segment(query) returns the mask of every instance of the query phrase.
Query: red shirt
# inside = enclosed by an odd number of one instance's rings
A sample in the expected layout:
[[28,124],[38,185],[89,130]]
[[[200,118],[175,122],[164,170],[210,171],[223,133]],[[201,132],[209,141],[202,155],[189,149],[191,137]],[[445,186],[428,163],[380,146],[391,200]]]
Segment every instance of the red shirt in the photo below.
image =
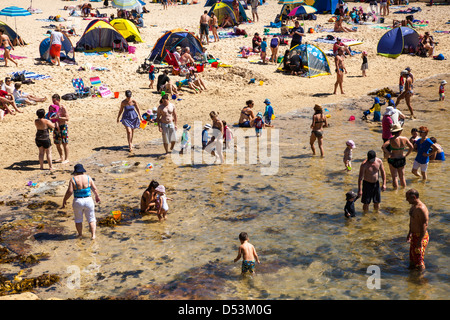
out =
[[0,96],[2,97],[6,97],[4,96],[9,95],[9,93],[3,90],[0,90]]

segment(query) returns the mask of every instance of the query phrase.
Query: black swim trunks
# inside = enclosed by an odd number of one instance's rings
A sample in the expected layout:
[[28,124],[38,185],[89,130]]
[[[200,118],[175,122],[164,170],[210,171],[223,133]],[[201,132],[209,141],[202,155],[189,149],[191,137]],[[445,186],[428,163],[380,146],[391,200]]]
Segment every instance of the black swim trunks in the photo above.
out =
[[204,34],[208,36],[209,32],[209,25],[206,23],[201,23],[200,26],[200,34]]
[[48,149],[51,145],[51,141],[50,139],[42,140],[35,139],[35,142],[38,148],[43,147],[44,149]]
[[379,181],[373,183],[363,180],[362,189],[362,193],[361,202],[364,204],[370,204],[373,199],[373,203],[380,203],[381,201],[381,191],[379,183]]
[[406,161],[405,157],[401,157],[403,158],[388,158],[387,162],[395,168],[397,169],[400,168],[404,167],[406,165]]

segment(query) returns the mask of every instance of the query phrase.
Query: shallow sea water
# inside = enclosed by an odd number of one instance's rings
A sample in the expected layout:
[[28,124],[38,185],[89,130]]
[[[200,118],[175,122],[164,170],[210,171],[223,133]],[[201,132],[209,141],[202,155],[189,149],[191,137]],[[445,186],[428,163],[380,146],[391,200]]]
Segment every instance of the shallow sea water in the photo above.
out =
[[[404,189],[393,191],[387,162],[387,190],[383,192],[380,212],[362,213],[362,203],[356,203],[357,217],[350,219],[344,218],[345,193],[350,190],[356,191],[359,166],[371,148],[381,157],[381,126],[359,120],[363,111],[370,107],[371,99],[367,96],[360,99],[327,106],[331,126],[325,130],[324,143],[325,157],[312,156],[309,145],[310,126],[312,111],[304,110],[278,116],[275,123],[279,132],[279,169],[275,175],[260,175],[265,164],[175,165],[169,157],[158,156],[163,149],[159,141],[138,146],[133,157],[128,157],[125,151],[107,147],[82,162],[100,189],[102,202],[97,208],[97,218],[104,218],[113,210],[122,210],[124,220],[114,227],[97,226],[97,240],[91,242],[86,225],[84,239],[76,239],[70,206],[66,212],[53,207],[47,210],[26,208],[30,201],[49,200],[61,204],[61,196],[42,195],[0,207],[2,224],[30,219],[45,224],[44,229],[32,229],[25,238],[13,232],[2,235],[3,245],[16,249],[26,247],[28,251],[49,253],[50,257],[27,270],[26,276],[35,276],[46,272],[60,274],[61,282],[52,287],[35,291],[43,298],[49,297],[95,299],[102,298],[159,299],[447,299],[449,292],[449,203],[447,162],[429,164],[429,180],[425,183],[410,174],[414,153],[407,160],[407,188],[416,188],[430,211],[429,235],[430,239],[425,258],[427,270],[421,277],[407,269],[409,245],[406,241],[409,219]],[[405,122],[404,135],[409,137],[410,128],[426,125],[444,148],[450,145],[449,130],[442,118],[448,115],[448,103],[435,102],[436,88],[428,86],[438,78],[416,82],[417,94],[413,101],[419,120]],[[166,186],[170,209],[167,221],[160,223],[155,216],[138,215],[139,198],[152,178]],[[256,266],[257,274],[251,277],[240,277],[241,262],[233,263],[239,244],[238,233],[246,231],[260,256],[261,264]],[[342,157],[347,139],[354,139],[357,147],[353,152],[353,171],[344,172]],[[369,289],[367,283],[371,274],[366,271],[373,265],[380,267],[381,285],[380,289]],[[18,272],[17,266],[1,265],[1,273],[12,275]],[[256,142],[253,130],[248,130],[247,146]],[[74,270],[79,271],[79,287],[72,287]],[[146,165],[151,162],[154,168],[146,171]],[[406,115],[404,102],[399,106]],[[352,114],[357,121],[347,121]]]

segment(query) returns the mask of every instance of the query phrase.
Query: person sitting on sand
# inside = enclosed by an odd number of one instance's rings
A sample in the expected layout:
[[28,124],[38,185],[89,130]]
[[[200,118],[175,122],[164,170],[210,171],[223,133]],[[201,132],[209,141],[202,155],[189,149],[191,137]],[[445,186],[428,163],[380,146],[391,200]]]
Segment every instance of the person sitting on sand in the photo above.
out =
[[190,48],[188,47],[186,47],[183,51],[183,52],[180,58],[180,65],[185,65],[189,66],[190,64],[194,64],[195,62],[190,52]]
[[291,75],[297,75],[301,74],[303,70],[303,66],[302,59],[295,49],[293,50],[289,60],[289,67],[291,71]]
[[18,82],[14,84],[14,88],[13,95],[16,102],[16,103],[35,104],[38,102],[43,102],[47,100],[47,98],[46,97],[40,98],[35,96],[31,94],[26,93],[21,90],[21,83]]
[[247,102],[246,100],[246,105],[241,111],[239,122],[239,127],[249,127],[252,125],[250,125],[253,120],[255,117],[254,113],[252,109],[254,107],[254,103],[253,100],[248,100]]
[[[0,102],[2,105],[5,112],[5,114],[10,113],[14,115],[16,113],[14,112],[23,113],[23,112],[18,109],[14,99],[13,95],[3,90],[0,90]],[[7,107],[10,105],[13,107],[14,111]]]
[[225,14],[224,17],[222,24],[222,28],[231,27],[235,26],[234,25],[234,23],[231,17],[227,14]]
[[258,33],[255,33],[253,38],[252,39],[252,46],[253,52],[257,52],[256,53],[260,52],[261,48],[261,44],[262,40],[259,35]]
[[393,19],[393,23],[392,27],[394,28],[402,26],[407,27],[409,26],[410,27],[414,29],[414,27],[411,19],[408,15],[405,20],[399,20]]
[[334,32],[356,32],[356,30],[352,30],[351,28],[348,28],[344,26],[343,25],[344,18],[341,16],[337,16],[336,19],[334,26]]
[[158,76],[157,83],[157,89],[159,94],[163,91],[167,92],[171,94],[175,94],[177,95],[179,94],[177,89],[175,85],[172,84],[170,79],[168,76],[169,71],[167,70],[168,69],[164,70],[162,74]]
[[423,46],[423,47],[427,52],[427,56],[431,56],[432,58],[433,54],[435,45],[434,40],[432,36],[430,36],[429,32],[425,32],[421,42]]

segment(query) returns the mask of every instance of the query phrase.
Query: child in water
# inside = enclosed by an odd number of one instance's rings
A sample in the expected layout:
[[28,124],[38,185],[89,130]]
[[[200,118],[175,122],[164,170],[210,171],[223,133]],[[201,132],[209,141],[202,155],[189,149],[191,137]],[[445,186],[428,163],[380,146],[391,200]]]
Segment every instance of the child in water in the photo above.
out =
[[261,131],[265,126],[265,124],[262,118],[262,116],[263,116],[261,112],[258,112],[255,119],[253,121],[253,125],[255,128],[257,138],[258,137],[261,135]]
[[346,143],[346,149],[344,150],[344,154],[343,161],[346,169],[345,170],[349,171],[352,169],[351,167],[352,153],[352,149],[355,148],[355,144],[353,140],[348,140]]
[[378,97],[375,97],[374,99],[374,103],[371,109],[373,109],[374,116],[373,117],[373,121],[378,122],[382,121],[381,120],[381,106],[385,104],[385,102],[381,103]]
[[443,80],[440,85],[439,88],[439,101],[444,101],[445,97],[445,84],[447,83],[446,80]]
[[185,124],[183,127],[183,131],[181,141],[181,147],[180,154],[183,154],[187,147],[188,148],[190,146],[189,135],[189,131],[191,127],[189,124]]
[[344,208],[344,214],[346,218],[355,217],[355,209],[354,204],[359,197],[355,192],[351,191],[350,191],[346,193],[346,204]]
[[239,239],[241,243],[240,247],[239,245],[238,256],[234,259],[234,263],[235,262],[239,261],[241,257],[243,258],[241,270],[242,274],[248,273],[255,273],[255,262],[260,263],[259,258],[253,245],[249,243],[249,238],[247,232],[241,232],[239,235]]
[[157,185],[159,186],[155,188],[156,195],[156,199],[155,206],[157,211],[156,211],[159,221],[166,220],[166,216],[169,209],[169,207],[167,203],[168,200],[174,200],[172,199],[167,197],[165,193],[165,187],[162,185]]

